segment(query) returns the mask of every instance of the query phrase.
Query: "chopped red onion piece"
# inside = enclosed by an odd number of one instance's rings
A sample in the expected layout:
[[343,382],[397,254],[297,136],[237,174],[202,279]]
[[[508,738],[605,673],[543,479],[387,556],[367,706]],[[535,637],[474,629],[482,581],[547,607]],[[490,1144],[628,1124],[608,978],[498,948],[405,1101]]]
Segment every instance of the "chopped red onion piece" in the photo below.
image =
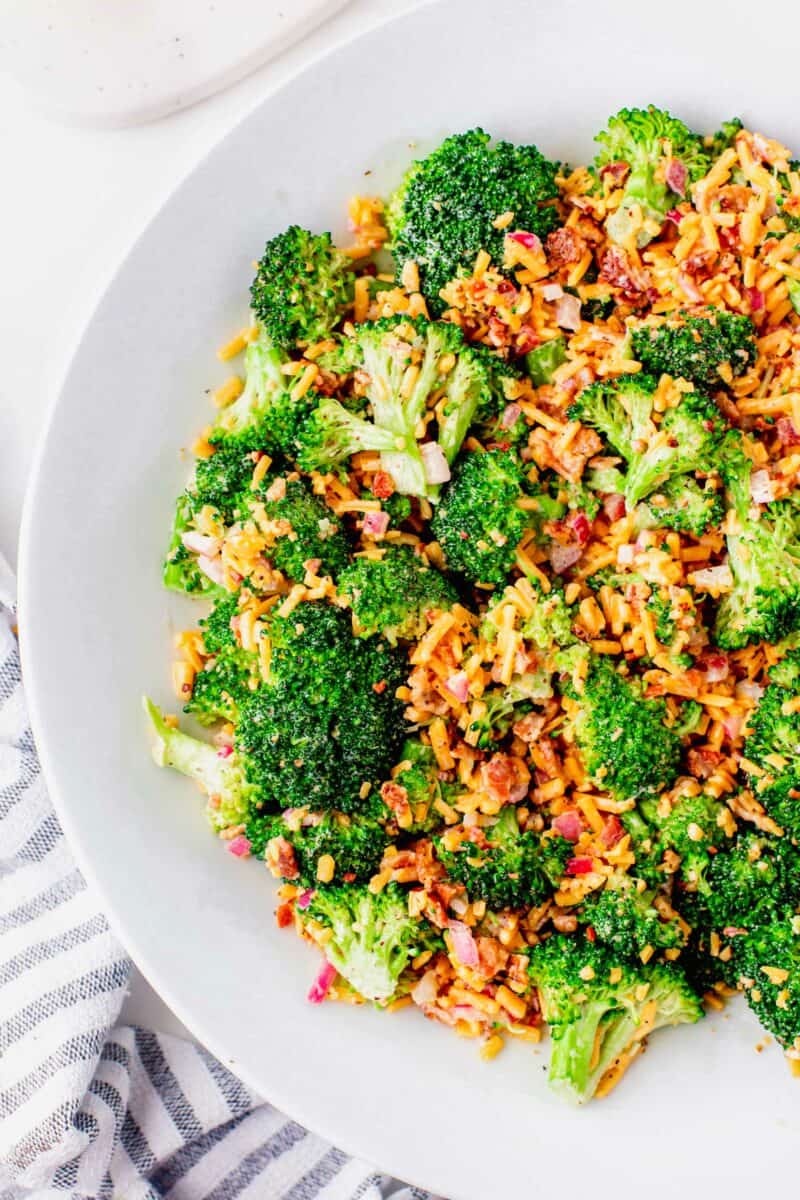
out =
[[251,848],[251,843],[248,838],[243,835],[239,835],[231,839],[227,844],[227,848],[229,852],[238,857],[245,857],[249,855]]
[[578,545],[564,545],[553,541],[549,551],[549,558],[552,569],[557,574],[562,574],[578,561],[582,553],[582,547]]
[[200,570],[213,582],[221,586],[224,586],[224,575],[221,561],[217,558],[213,559],[201,554],[197,559],[197,564]]
[[682,197],[685,195],[688,179],[688,172],[684,163],[677,159],[669,159],[665,174],[666,181],[671,190]]
[[745,295],[750,306],[751,312],[755,312],[763,310],[765,306],[765,300],[763,292],[757,287],[745,288]]
[[542,248],[542,244],[538,236],[530,232],[517,230],[508,233],[506,236],[511,240],[534,252],[541,252]]
[[315,893],[315,889],[307,889],[300,894],[295,901],[296,907],[302,910],[306,910],[310,905]]
[[389,526],[390,520],[389,514],[384,511],[372,511],[365,514],[363,522],[363,533],[373,536],[379,537],[386,533]]
[[212,558],[219,554],[221,547],[221,539],[202,534],[194,530],[189,530],[181,535],[181,540],[184,547],[194,553],[204,555]]
[[426,479],[429,484],[437,484],[447,482],[451,477],[450,468],[441,446],[435,442],[426,442],[420,448]]
[[568,810],[558,815],[552,822],[552,826],[560,836],[571,842],[576,842],[583,831],[584,826],[583,821],[579,813],[575,810]]
[[445,686],[450,693],[461,703],[466,703],[468,696],[469,682],[468,677],[465,672],[461,671],[449,677],[445,682]]
[[477,945],[470,929],[462,922],[450,919],[448,923],[448,928],[451,934],[454,954],[458,961],[464,966],[475,967],[479,964]]
[[560,328],[571,331],[575,331],[580,327],[581,315],[580,317],[581,303],[578,297],[566,293],[557,301],[555,309],[555,319]]
[[752,473],[750,480],[750,494],[753,501],[758,504],[763,504],[770,503],[774,498],[774,484],[767,469],[761,469]]
[[545,301],[552,302],[561,298],[564,294],[563,288],[557,283],[552,283],[545,285],[542,291],[542,295]]
[[330,962],[325,961],[309,991],[307,998],[311,1003],[318,1004],[323,1002],[336,975],[336,969]]
[[500,424],[503,429],[508,429],[512,428],[520,416],[522,411],[519,405],[515,403],[509,403],[504,410]]

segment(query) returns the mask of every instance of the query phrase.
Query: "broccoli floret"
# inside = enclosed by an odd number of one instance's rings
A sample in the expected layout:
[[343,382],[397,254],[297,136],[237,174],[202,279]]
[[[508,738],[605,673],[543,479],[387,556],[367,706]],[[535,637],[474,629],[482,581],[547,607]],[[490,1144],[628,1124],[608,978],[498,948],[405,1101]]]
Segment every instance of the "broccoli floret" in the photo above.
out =
[[734,939],[734,960],[747,1002],[765,1028],[787,1049],[800,1049],[800,919],[788,913],[776,917],[768,923],[751,930],[748,934]]
[[790,908],[794,909],[800,901],[800,860],[797,850],[787,838],[778,838],[743,831],[732,844],[713,856],[708,872],[709,893],[706,902],[713,927],[718,930],[728,926],[749,928],[770,921],[775,914]]
[[365,887],[325,887],[317,890],[307,911],[307,916],[330,930],[332,935],[324,946],[325,957],[364,999],[386,1003],[396,994],[403,973],[414,957],[441,944],[435,930],[423,921],[409,916],[405,893],[396,885],[390,885],[375,895]]
[[393,784],[405,789],[410,812],[410,824],[402,825],[402,833],[409,834],[429,833],[442,826],[442,815],[436,806],[442,802],[446,803],[461,790],[459,784],[440,779],[440,772],[433,749],[416,739],[408,739],[403,743],[400,753],[399,769],[393,774]]
[[319,574],[337,578],[349,562],[349,545],[340,520],[319,496],[315,495],[305,479],[296,479],[287,481],[281,494],[271,500],[267,496],[275,476],[265,477],[256,491],[248,490],[241,503],[240,513],[245,517],[253,517],[269,536],[271,543],[265,552],[273,565],[291,579],[301,581],[306,573],[305,563],[311,560],[320,560]]
[[673,477],[656,492],[648,497],[645,506],[652,521],[660,528],[667,528],[699,537],[711,527],[721,523],[725,515],[725,506],[722,494],[709,484],[701,486],[691,475]]
[[733,590],[724,595],[717,609],[714,639],[725,650],[740,649],[754,641],[777,642],[800,627],[800,543],[797,536],[797,513],[790,502],[780,501],[765,506],[756,519],[745,521],[738,533],[727,535],[728,562],[733,576]]
[[[365,392],[371,408],[372,420],[348,410],[336,398],[323,399],[298,434],[298,462],[303,470],[329,470],[358,451],[380,451],[383,468],[392,478],[396,492],[434,499],[438,496],[441,463],[434,463],[434,457],[452,463],[474,418],[491,404],[491,378],[482,355],[467,345],[456,325],[395,316],[357,327],[354,350],[358,370],[367,381]],[[425,448],[419,437],[429,443],[432,429],[423,420],[433,393],[441,394],[436,407],[438,448]],[[440,372],[443,359],[448,369]]]
[[653,430],[651,419],[653,408],[653,395],[657,386],[657,380],[650,376],[640,374],[632,376],[623,376],[613,381],[593,384],[582,390],[567,412],[570,419],[577,419],[601,433],[612,447],[629,462],[642,450]]
[[167,724],[161,711],[150,699],[145,697],[143,703],[154,739],[153,756],[158,766],[171,768],[193,779],[208,796],[207,814],[213,828],[220,830],[246,821],[252,804],[258,801],[258,791],[247,779],[245,766],[235,753],[223,758],[214,746],[194,738],[180,730]]
[[540,834],[531,831],[521,832],[515,807],[506,805],[494,825],[485,829],[486,845],[463,840],[456,849],[447,850],[446,837],[436,839],[436,853],[452,879],[464,885],[471,900],[484,900],[492,910],[538,906],[551,896],[552,886],[543,869]]
[[612,240],[624,243],[631,230],[634,208],[639,208],[645,224],[637,233],[637,243],[641,248],[658,235],[667,212],[675,203],[676,192],[672,191],[667,180],[666,165],[669,159],[676,160],[685,168],[687,185],[706,175],[711,162],[704,148],[702,138],[688,129],[684,123],[667,112],[651,105],[646,109],[624,109],[609,119],[607,128],[594,139],[603,147],[594,160],[598,171],[612,163],[625,162],[630,168],[620,206],[607,221],[606,228]]
[[691,381],[700,387],[717,388],[725,384],[719,370],[727,364],[735,377],[743,374],[757,357],[754,326],[749,317],[710,306],[701,316],[678,311],[659,324],[643,323],[634,330],[632,336],[632,353],[654,375],[666,374]]
[[251,844],[251,853],[261,858],[269,856],[269,844],[276,838],[282,837],[293,847],[297,874],[292,873],[292,881],[307,887],[316,887],[319,858],[325,855],[333,859],[334,869],[331,883],[365,883],[377,872],[389,840],[385,827],[379,821],[362,818],[355,819],[336,812],[313,813],[299,812],[262,815],[255,810],[246,825],[245,834]]
[[239,433],[227,433],[217,430],[209,437],[209,444],[214,448],[210,457],[197,459],[193,489],[195,510],[207,505],[215,509],[227,525],[235,519],[241,493],[249,488],[257,458],[264,449],[266,439],[259,427],[250,427]]
[[532,642],[540,650],[549,651],[556,647],[566,647],[574,643],[576,639],[573,629],[576,612],[575,606],[566,604],[562,590],[553,585],[548,593],[543,592],[537,585],[534,589],[534,598],[533,611],[526,617],[522,629],[523,637]]
[[658,832],[637,807],[622,814],[621,821],[629,838],[635,861],[635,874],[645,882],[648,887],[655,888],[663,885],[666,877],[663,867],[663,852],[658,840]]
[[[694,990],[700,995],[717,991],[720,983],[730,988],[735,988],[737,983],[736,970],[730,946],[717,948],[718,933],[712,941],[709,931],[704,928],[694,928],[690,934],[686,945],[680,954],[680,964]],[[717,953],[711,954],[712,945]],[[724,949],[724,957],[719,956]]]
[[414,640],[422,636],[428,624],[428,614],[438,610],[449,610],[458,600],[457,593],[441,573],[429,565],[408,546],[389,547],[381,559],[358,558],[342,574],[338,582],[338,593],[349,601],[355,618],[359,637],[380,633],[394,646],[399,639]]
[[238,595],[227,594],[216,601],[211,613],[200,621],[205,651],[211,656],[194,680],[190,699],[183,710],[205,725],[221,719],[235,721],[238,711],[238,704],[242,697],[249,694],[251,679],[257,677],[257,656],[244,650],[235,636],[231,623],[238,615]]
[[733,118],[722,123],[718,131],[710,138],[705,139],[709,154],[712,160],[716,159],[727,149],[734,145],[738,133],[743,127],[742,121],[738,118]]
[[439,294],[444,286],[461,272],[471,270],[479,251],[486,250],[496,265],[502,262],[505,233],[494,224],[499,215],[512,211],[515,227],[543,237],[559,223],[556,209],[544,205],[555,198],[557,165],[546,160],[535,146],[515,146],[502,140],[491,147],[491,138],[481,128],[448,137],[434,152],[411,166],[389,204],[386,217],[399,272],[408,259],[419,265],[422,290],[433,312],[439,313],[444,306]]
[[591,894],[581,907],[580,921],[593,929],[596,937],[623,958],[635,960],[649,947],[656,951],[681,947],[685,940],[677,918],[662,918],[653,904],[653,891],[639,890],[635,878],[626,875],[617,877],[612,876],[602,890]]
[[605,657],[595,656],[589,660],[588,672],[582,690],[578,693],[570,680],[563,681],[562,688],[574,713],[570,722],[570,734],[580,752],[587,773],[595,783],[619,800],[626,800],[662,790],[670,786],[678,774],[681,747],[680,738],[665,724],[667,711],[663,700],[644,698],[639,680],[625,679]]
[[749,733],[744,748],[744,756],[767,774],[754,775],[751,782],[755,795],[775,822],[791,837],[800,839],[800,714],[792,710],[791,703],[800,692],[800,651],[792,650],[770,670],[770,682],[748,720]]
[[292,226],[267,243],[251,288],[252,306],[273,344],[286,352],[298,345],[308,345],[326,338],[338,323],[352,297],[354,274],[350,257],[335,248],[328,233],[315,235],[297,226]]
[[525,480],[522,464],[515,452],[495,449],[484,452],[468,452],[461,457],[435,511],[431,527],[433,535],[441,545],[449,568],[464,575],[473,582],[496,584],[504,582],[514,565],[518,543],[531,524],[562,516],[565,509],[544,492],[537,494],[538,510],[520,508]]
[[199,568],[197,556],[186,547],[183,541],[183,535],[194,530],[193,519],[196,509],[195,496],[187,492],[180,496],[177,501],[169,545],[163,567],[162,577],[164,585],[171,590],[202,598],[209,598],[224,594],[224,590]]
[[557,935],[537,944],[531,952],[529,974],[539,993],[543,1016],[549,1025],[553,1044],[549,1075],[550,1085],[573,1103],[582,1103],[609,1089],[632,1059],[643,1049],[644,1037],[662,1026],[696,1022],[702,1015],[702,1007],[683,973],[673,965],[632,966],[598,941],[591,942],[583,935]]
[[511,684],[503,688],[484,692],[480,701],[485,707],[484,714],[470,724],[470,731],[477,736],[474,744],[480,749],[490,749],[496,741],[502,740],[508,733],[514,723],[533,709],[535,703],[550,699],[553,694],[551,672],[542,667],[514,677]]
[[744,451],[742,433],[737,430],[729,430],[717,448],[715,466],[725,486],[727,502],[733,509],[741,522],[745,522],[751,505],[750,486],[750,478],[753,464]]
[[729,825],[723,818],[728,811],[726,807],[710,796],[700,795],[680,798],[665,819],[654,818],[658,828],[659,844],[662,850],[671,850],[680,857],[679,879],[688,892],[695,892],[706,898],[710,895],[711,887],[708,876],[715,853],[730,842]]
[[566,343],[564,337],[558,337],[545,342],[526,354],[525,363],[527,371],[534,386],[539,387],[551,383],[555,372],[566,360]]
[[386,778],[404,736],[403,706],[394,693],[405,677],[404,656],[376,638],[355,639],[349,614],[329,603],[305,602],[288,617],[272,619],[268,630],[272,646],[272,686],[264,686],[242,702],[235,737],[238,749],[248,757],[249,771],[268,807],[310,807],[371,815],[384,808],[375,792],[364,795],[364,784],[374,785]]

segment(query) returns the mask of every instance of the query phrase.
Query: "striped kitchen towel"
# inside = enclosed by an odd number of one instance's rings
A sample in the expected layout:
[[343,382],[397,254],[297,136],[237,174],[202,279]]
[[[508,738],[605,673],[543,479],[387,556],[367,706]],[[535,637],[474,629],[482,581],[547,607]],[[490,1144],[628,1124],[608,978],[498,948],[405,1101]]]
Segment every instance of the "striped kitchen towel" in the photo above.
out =
[[263,1102],[205,1050],[181,1039],[117,1023],[132,967],[72,859],[46,791],[26,713],[13,618],[11,573],[0,561],[0,1200],[22,1197],[124,1200],[279,1200],[431,1200],[426,1194],[391,1180],[327,1144]]

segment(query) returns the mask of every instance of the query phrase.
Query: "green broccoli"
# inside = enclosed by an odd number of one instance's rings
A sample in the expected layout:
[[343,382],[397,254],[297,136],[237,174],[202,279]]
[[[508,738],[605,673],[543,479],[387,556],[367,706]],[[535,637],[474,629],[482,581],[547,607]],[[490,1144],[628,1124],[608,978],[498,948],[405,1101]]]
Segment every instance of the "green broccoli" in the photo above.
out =
[[691,314],[678,310],[658,324],[644,322],[634,329],[632,336],[632,352],[648,371],[656,375],[666,374],[691,381],[700,387],[717,389],[724,385],[724,379],[720,374],[720,368],[729,365],[734,377],[743,374],[757,357],[755,329],[749,317],[710,306],[703,314]]
[[770,681],[748,721],[749,734],[744,745],[744,757],[767,774],[754,775],[751,781],[754,793],[774,821],[791,837],[800,839],[800,713],[793,711],[792,703],[800,693],[800,651],[792,650],[770,670]]
[[558,337],[551,340],[544,342],[525,355],[525,362],[526,368],[531,380],[536,388],[551,383],[555,372],[566,360],[566,343],[564,337]]
[[161,711],[150,699],[145,697],[143,703],[154,739],[153,756],[158,766],[171,768],[193,779],[208,797],[207,813],[213,829],[220,830],[246,821],[252,805],[258,800],[258,791],[247,778],[246,767],[236,754],[225,755],[211,744],[198,740],[167,724]]
[[678,920],[674,918],[663,918],[653,904],[654,893],[643,885],[640,891],[635,877],[624,875],[618,877],[612,876],[601,890],[590,894],[581,907],[580,922],[592,928],[597,939],[625,959],[636,960],[648,947],[656,951],[682,947],[685,940]]
[[448,567],[475,582],[498,584],[504,582],[515,564],[517,545],[530,525],[562,516],[565,508],[543,491],[534,495],[539,504],[536,511],[520,507],[526,482],[522,463],[514,452],[500,449],[468,452],[461,457],[434,513],[431,530],[443,549]]
[[211,612],[200,621],[204,646],[209,657],[204,668],[195,676],[191,697],[183,709],[205,725],[219,720],[236,721],[239,701],[250,693],[252,681],[258,680],[258,664],[257,655],[245,651],[237,639],[232,624],[237,618],[239,599],[237,594],[226,594],[217,600]]
[[[637,232],[638,246],[644,246],[659,233],[667,212],[676,203],[676,195],[683,195],[687,186],[706,174],[710,166],[710,160],[703,146],[702,138],[688,129],[684,123],[667,112],[651,105],[646,109],[623,109],[608,121],[607,129],[595,137],[602,148],[595,159],[595,169],[600,172],[609,165],[624,162],[630,167],[620,206],[607,221],[606,228],[611,239],[624,244],[631,227],[633,209],[638,206],[646,225]],[[683,169],[671,173],[666,170],[670,159]]]
[[266,476],[255,490],[249,489],[241,499],[239,512],[244,519],[250,517],[270,536],[271,542],[265,553],[275,567],[293,580],[302,581],[306,572],[305,564],[310,560],[319,560],[319,574],[337,578],[349,562],[349,545],[341,521],[319,496],[315,495],[306,479],[290,479],[273,499],[268,498],[275,476]]
[[729,926],[750,928],[770,921],[775,914],[797,906],[800,901],[800,856],[788,838],[777,838],[752,832],[741,832],[730,846],[723,847],[712,859],[708,871],[708,892],[706,903],[712,927],[719,930]]
[[458,783],[440,778],[440,771],[432,748],[416,739],[407,739],[401,747],[398,765],[399,769],[394,773],[392,783],[405,789],[411,813],[411,824],[403,826],[401,832],[408,835],[433,832],[443,825],[443,816],[439,806],[448,803],[463,790]]
[[270,622],[268,631],[272,645],[271,686],[263,686],[242,702],[235,734],[236,747],[248,759],[250,777],[258,784],[261,795],[271,808],[311,806],[312,810],[336,808],[348,814],[374,815],[384,808],[376,793],[367,788],[386,778],[404,737],[403,706],[394,693],[405,678],[404,656],[376,638],[354,638],[349,615],[339,607],[322,602],[305,602],[288,617],[276,617]]
[[680,739],[666,723],[667,710],[663,700],[644,698],[640,681],[623,677],[615,664],[600,656],[592,656],[582,691],[577,692],[571,680],[562,681],[562,690],[569,699],[574,712],[568,734],[577,746],[587,773],[597,785],[619,800],[627,800],[662,790],[670,786],[678,774],[681,749]]
[[725,650],[739,649],[755,641],[777,642],[800,627],[800,546],[797,511],[789,501],[780,501],[764,506],[755,519],[746,519],[739,532],[727,536],[728,561],[733,577],[733,590],[723,596],[716,613],[715,640]]
[[452,880],[464,885],[471,900],[485,900],[491,910],[536,906],[545,902],[552,893],[552,886],[543,868],[540,834],[532,831],[521,832],[516,810],[513,805],[506,805],[493,825],[484,829],[486,842],[462,841],[455,850],[446,849],[446,837],[436,839],[436,853]]
[[649,496],[644,506],[651,521],[659,528],[665,528],[699,537],[712,527],[720,524],[725,517],[725,506],[722,494],[707,482],[703,487],[690,475],[672,476],[659,490]]
[[658,830],[659,845],[662,850],[671,850],[680,857],[679,879],[683,887],[690,893],[698,893],[707,900],[711,890],[709,879],[710,867],[716,853],[730,842],[729,822],[724,819],[726,814],[730,817],[727,807],[710,796],[700,794],[679,799],[665,818],[653,817]]
[[324,947],[325,956],[343,978],[365,999],[382,1003],[390,1001],[397,993],[403,973],[414,958],[425,950],[440,947],[441,939],[434,929],[423,921],[409,917],[406,895],[397,885],[390,885],[375,895],[365,887],[325,887],[317,890],[306,912],[307,916],[330,930],[332,935]]
[[399,639],[417,640],[427,628],[430,612],[450,609],[458,600],[457,593],[441,573],[429,565],[408,546],[388,547],[382,558],[358,558],[341,575],[338,581],[338,594],[350,602],[360,637],[380,633],[394,646]]
[[747,935],[734,938],[734,961],[747,1002],[765,1028],[787,1049],[800,1050],[800,918],[788,912],[775,917],[769,923],[753,928]]
[[329,233],[315,235],[297,226],[292,226],[267,242],[251,288],[252,306],[273,344],[282,351],[289,351],[298,345],[306,346],[327,338],[339,322],[351,300],[355,276],[348,256],[334,247]]
[[556,647],[567,647],[577,640],[572,628],[576,616],[576,607],[565,602],[563,591],[554,585],[546,595],[537,584],[534,588],[535,600],[532,613],[526,617],[522,629],[523,637],[531,642],[540,650],[549,651]]
[[436,150],[410,167],[387,208],[387,221],[398,272],[409,259],[418,263],[423,292],[433,312],[440,313],[444,306],[439,294],[444,286],[460,273],[471,271],[478,252],[485,249],[497,266],[502,262],[505,232],[494,225],[498,216],[512,211],[516,228],[542,237],[559,223],[557,211],[547,203],[557,198],[556,176],[558,165],[547,161],[535,146],[515,146],[502,140],[491,147],[491,137],[480,129],[448,137]]
[[515,676],[509,685],[496,689],[491,689],[483,693],[481,699],[486,711],[470,725],[470,732],[477,735],[474,744],[481,750],[491,749],[494,743],[506,737],[513,724],[532,711],[536,703],[549,700],[553,694],[550,670],[540,667]]
[[165,586],[171,590],[206,599],[225,594],[224,589],[204,572],[198,562],[198,556],[186,547],[183,535],[196,533],[193,520],[197,510],[196,499],[189,491],[179,496],[176,506],[168,549],[163,566],[162,578]]
[[644,1037],[663,1026],[697,1022],[702,1015],[702,1006],[683,973],[675,965],[631,966],[598,941],[591,942],[583,935],[554,935],[531,949],[529,976],[538,990],[543,1016],[549,1025],[553,1044],[549,1075],[550,1085],[572,1102],[583,1103],[613,1080],[613,1072],[622,1069],[642,1050]]
[[[383,468],[392,478],[396,492],[435,500],[447,465],[452,463],[474,419],[492,405],[492,382],[484,356],[466,344],[459,328],[452,324],[400,317],[387,318],[357,327],[353,349],[357,368],[367,380],[366,393],[371,409],[371,419],[348,410],[334,397],[322,400],[298,433],[298,462],[302,470],[329,470],[361,450],[380,451]],[[432,443],[427,420],[435,407],[437,435]]]
[[251,845],[251,853],[260,858],[269,857],[269,843],[276,838],[284,838],[293,848],[297,874],[292,873],[292,880],[306,887],[316,887],[319,858],[330,855],[334,863],[333,883],[365,883],[378,871],[389,837],[384,826],[376,820],[361,818],[356,819],[334,811],[315,813],[297,810],[291,813],[261,814],[256,807],[252,810],[244,832]]
[[734,146],[737,134],[743,127],[742,121],[738,118],[733,118],[722,123],[719,130],[711,137],[704,140],[712,161],[716,159],[726,150]]

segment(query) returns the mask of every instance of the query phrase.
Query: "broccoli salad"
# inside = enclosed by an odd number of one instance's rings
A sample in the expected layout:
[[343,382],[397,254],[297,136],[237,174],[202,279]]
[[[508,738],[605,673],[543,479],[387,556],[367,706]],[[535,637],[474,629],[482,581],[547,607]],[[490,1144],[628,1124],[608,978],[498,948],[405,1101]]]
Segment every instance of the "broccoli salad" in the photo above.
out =
[[194,474],[176,504],[164,570],[165,586],[201,600],[196,627],[178,633],[172,683],[193,733],[146,700],[156,759],[200,784],[211,828],[231,855],[259,862],[277,881],[276,921],[316,946],[321,962],[307,999],[417,1009],[496,1055],[510,1037],[537,1044],[549,1029],[551,1085],[573,1103],[608,1094],[658,1028],[696,1022],[739,992],[800,1074],[800,210],[800,165],[781,144],[732,120],[705,136],[661,109],[624,109],[608,120],[592,163],[572,167],[476,130],[454,135],[409,168],[393,195],[350,200],[351,245],[294,225],[268,241],[251,287],[251,322],[219,352],[236,370],[214,394],[215,416],[194,442]]

